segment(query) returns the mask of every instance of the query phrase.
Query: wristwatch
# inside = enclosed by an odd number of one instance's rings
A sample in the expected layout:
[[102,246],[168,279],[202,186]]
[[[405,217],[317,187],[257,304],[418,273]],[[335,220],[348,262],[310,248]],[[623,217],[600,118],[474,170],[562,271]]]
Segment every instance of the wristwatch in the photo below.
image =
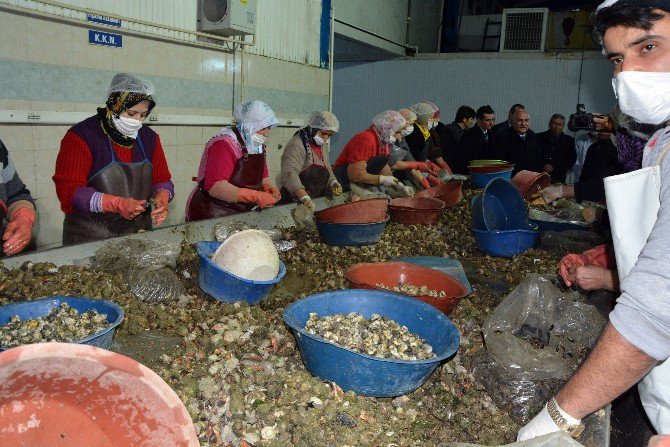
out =
[[547,402],[547,409],[549,414],[551,418],[561,430],[569,434],[571,437],[576,438],[580,436],[584,430],[585,427],[583,423],[572,424],[563,416],[559,410],[556,402],[554,398],[553,398]]

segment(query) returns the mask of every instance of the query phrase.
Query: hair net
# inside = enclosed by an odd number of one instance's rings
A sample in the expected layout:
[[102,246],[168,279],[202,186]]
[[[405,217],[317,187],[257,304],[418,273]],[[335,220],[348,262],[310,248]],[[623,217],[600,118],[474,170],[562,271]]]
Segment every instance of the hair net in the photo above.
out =
[[319,112],[314,112],[309,116],[307,124],[309,128],[315,129],[326,130],[335,132],[339,132],[339,121],[333,113],[326,111]]
[[397,111],[406,119],[406,120],[408,124],[413,124],[417,119],[417,115],[412,111],[408,109],[401,109]]
[[430,104],[426,103],[417,103],[410,107],[410,110],[416,114],[418,123],[423,125],[427,124],[428,120],[432,118],[435,114],[435,110]]
[[108,96],[115,92],[122,92],[137,93],[147,95],[153,95],[155,92],[154,86],[151,82],[126,73],[118,73],[113,77],[108,92]]
[[390,137],[405,127],[407,122],[403,116],[398,111],[387,110],[374,117],[372,123],[377,132],[384,143],[389,143]]
[[429,101],[425,101],[425,103],[431,106],[434,110],[434,116],[432,116],[436,119],[438,119],[440,115],[440,111],[436,104],[433,103]]
[[272,109],[265,103],[261,101],[255,100],[238,104],[233,111],[233,117],[236,124],[248,149],[251,150],[255,147],[250,137],[255,133],[265,128],[271,128],[277,126],[279,123]]

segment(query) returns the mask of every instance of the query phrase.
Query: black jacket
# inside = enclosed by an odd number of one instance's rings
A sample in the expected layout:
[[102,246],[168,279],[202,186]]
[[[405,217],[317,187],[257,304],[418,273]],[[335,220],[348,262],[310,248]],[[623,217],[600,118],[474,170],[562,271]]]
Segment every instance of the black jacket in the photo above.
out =
[[446,163],[451,166],[455,161],[455,156],[458,148],[458,144],[465,131],[455,122],[450,123],[452,124],[445,125],[440,122],[436,128],[442,148],[442,156]]
[[522,170],[527,170],[537,172],[543,171],[543,163],[542,154],[537,135],[531,130],[527,131],[525,138],[520,137],[514,128],[510,127],[509,129],[497,135],[495,138],[491,152],[491,158],[504,160],[515,165],[512,176]]
[[454,172],[460,174],[469,174],[468,165],[471,160],[481,159],[488,156],[490,145],[490,138],[486,138],[482,129],[477,124],[463,133],[458,144],[456,152],[454,155],[452,164],[447,161]]
[[413,132],[409,135],[404,138],[406,142],[409,147],[410,152],[416,161],[420,161],[423,162],[427,160],[428,144],[417,124],[413,124],[414,129]]
[[623,171],[623,166],[618,162],[616,146],[609,140],[596,140],[588,149],[579,182],[575,183],[575,199],[579,202],[584,200],[596,202],[600,202],[605,200],[605,192],[603,179],[609,176],[621,174]]
[[495,124],[491,129],[491,134],[494,138],[501,133],[506,131],[513,127],[509,124],[509,120],[505,120],[505,121]]
[[563,133],[556,138],[551,135],[549,131],[538,133],[537,135],[542,152],[543,160],[543,164],[550,164],[554,169],[550,174],[552,181],[557,182],[565,183],[566,175],[567,171],[571,169],[576,160],[576,155],[575,142],[574,138]]

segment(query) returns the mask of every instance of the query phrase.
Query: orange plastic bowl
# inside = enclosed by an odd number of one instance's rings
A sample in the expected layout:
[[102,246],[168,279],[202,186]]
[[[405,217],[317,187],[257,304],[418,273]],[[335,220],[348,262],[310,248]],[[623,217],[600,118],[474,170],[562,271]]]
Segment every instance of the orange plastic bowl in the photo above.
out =
[[[448,316],[464,296],[468,294],[466,287],[451,276],[437,270],[402,262],[383,262],[379,263],[363,263],[355,264],[345,271],[344,275],[353,288],[376,290],[391,290],[400,283],[412,285],[418,287],[425,285],[430,289],[439,292],[445,292],[446,297],[437,298],[426,295],[413,295],[401,292],[394,292],[414,297],[431,305]],[[381,283],[384,287],[376,286]]]
[[192,420],[176,393],[153,371],[132,359],[116,353],[88,345],[64,343],[41,343],[21,346],[0,353],[0,442],[1,446],[66,446],[107,447],[130,446],[157,447],[198,447],[199,443]]
[[439,199],[424,197],[413,197],[409,198],[397,198],[390,201],[389,208],[391,219],[396,222],[407,225],[433,225],[437,223],[442,212],[445,207],[445,203]]
[[512,183],[518,188],[525,201],[532,201],[532,196],[538,193],[542,189],[550,185],[551,181],[550,175],[545,172],[540,173],[526,170],[521,170],[512,179]]
[[416,193],[414,197],[423,197],[434,198],[443,201],[445,204],[445,208],[453,206],[457,204],[461,201],[463,196],[462,191],[462,186],[463,182],[459,181],[455,181],[442,184]]
[[355,202],[338,205],[316,212],[314,216],[316,220],[320,222],[333,223],[356,224],[363,223],[375,223],[385,221],[388,208],[388,199],[383,198],[375,199],[360,200]]

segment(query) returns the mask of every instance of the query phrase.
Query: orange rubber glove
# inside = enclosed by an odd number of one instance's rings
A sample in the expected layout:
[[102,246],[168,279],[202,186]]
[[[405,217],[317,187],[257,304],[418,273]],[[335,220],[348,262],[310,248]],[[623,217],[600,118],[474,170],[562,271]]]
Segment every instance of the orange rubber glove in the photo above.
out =
[[158,189],[153,197],[155,202],[154,208],[151,214],[153,220],[155,225],[160,225],[167,217],[169,213],[168,208],[169,201],[170,197],[168,191],[164,189]]
[[431,168],[431,172],[432,174],[436,174],[441,168],[435,163],[429,160],[429,161],[426,162],[429,163],[429,164]]
[[432,172],[432,167],[431,167],[429,162],[428,162],[406,161],[405,163],[409,169],[414,169],[418,170],[422,172]]
[[277,200],[281,199],[281,194],[279,190],[275,188],[272,184],[268,183],[263,183],[262,186],[262,190],[267,193],[269,193],[277,198]]
[[616,269],[616,263],[614,253],[610,246],[606,245],[601,245],[586,251],[582,254],[569,254],[563,257],[559,263],[559,274],[563,279],[567,286],[571,286],[573,282],[569,279],[570,273],[570,269],[577,266],[594,265],[610,270]]
[[30,241],[32,236],[32,232],[35,220],[35,212],[32,207],[22,206],[13,212],[9,222],[5,229],[3,236],[3,250],[6,255],[12,255],[18,253],[26,247]]
[[279,198],[268,192],[260,191],[244,188],[239,188],[238,191],[237,202],[246,203],[254,203],[262,208],[266,208],[271,206],[278,202]]
[[430,187],[431,186],[426,178],[422,178],[420,179],[420,183],[425,189],[429,189]]
[[131,198],[120,197],[108,194],[102,194],[102,208],[103,212],[111,212],[120,214],[125,219],[132,220],[144,212],[145,208],[144,205],[148,202],[145,200],[138,200]]
[[444,183],[439,179],[436,177],[432,175],[428,175],[427,179],[428,183],[432,186],[438,186]]
[[442,161],[443,162],[438,162],[439,166],[443,169],[445,169],[451,174],[453,174],[453,172],[450,167],[446,162]]

